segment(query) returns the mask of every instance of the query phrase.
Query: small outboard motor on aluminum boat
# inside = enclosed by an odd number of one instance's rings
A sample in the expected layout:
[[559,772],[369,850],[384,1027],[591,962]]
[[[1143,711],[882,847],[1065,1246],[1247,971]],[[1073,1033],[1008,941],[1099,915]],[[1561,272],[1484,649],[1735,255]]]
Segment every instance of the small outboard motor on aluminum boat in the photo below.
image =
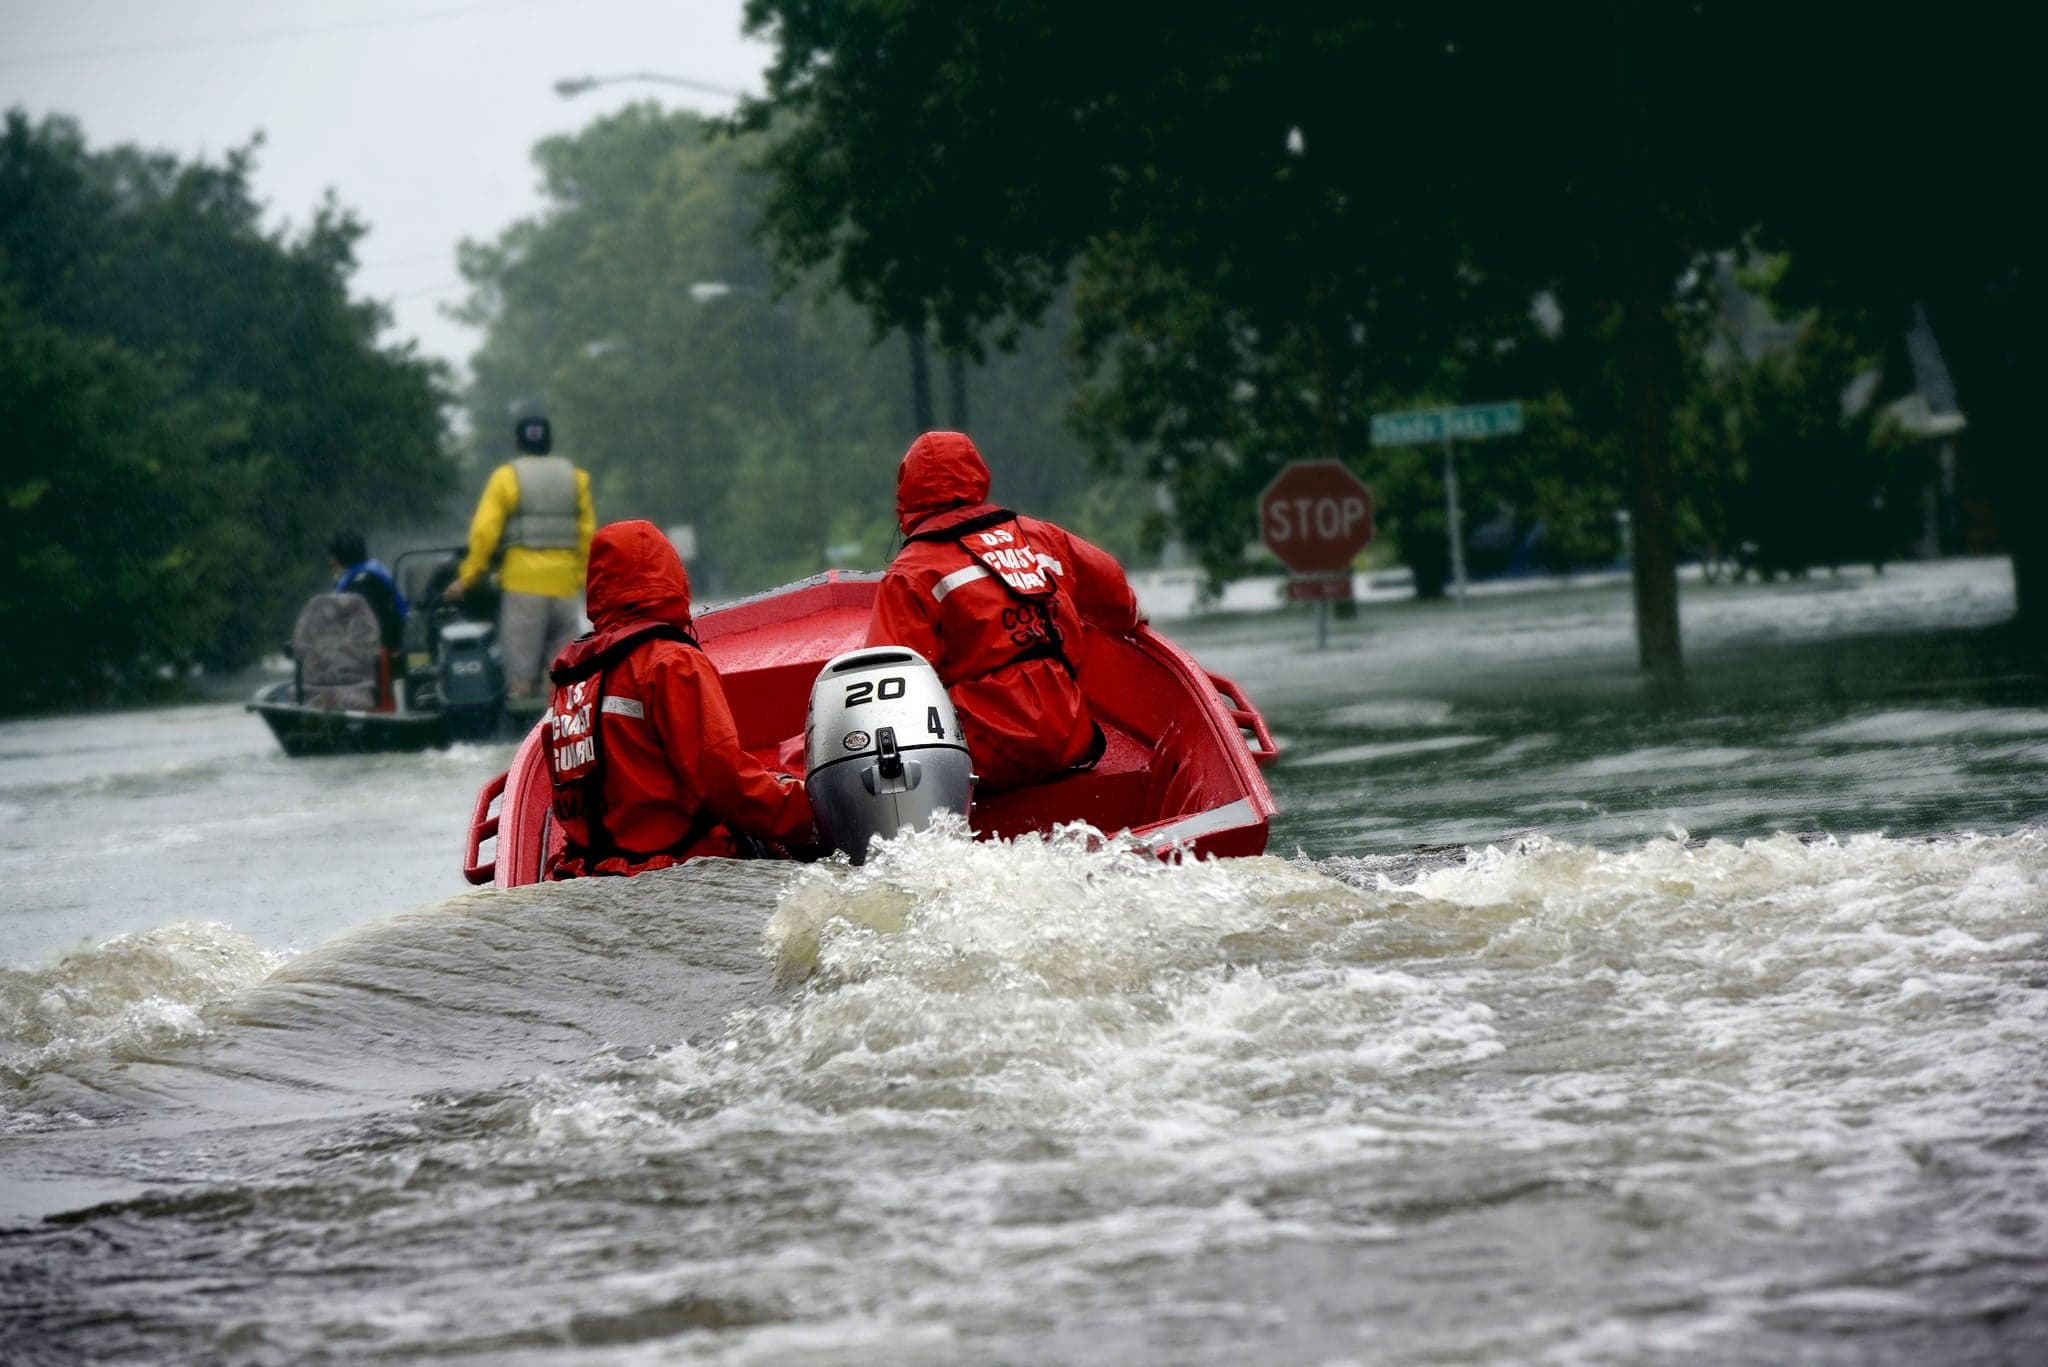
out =
[[441,625],[436,663],[440,704],[448,719],[451,734],[462,739],[485,739],[497,729],[504,705],[506,684],[501,650],[493,623],[459,620]]
[[871,838],[926,827],[939,811],[967,814],[971,793],[972,765],[950,700],[933,667],[907,646],[879,646],[839,655],[822,668],[811,692],[806,729],[807,792],[822,836],[858,864],[864,862]]

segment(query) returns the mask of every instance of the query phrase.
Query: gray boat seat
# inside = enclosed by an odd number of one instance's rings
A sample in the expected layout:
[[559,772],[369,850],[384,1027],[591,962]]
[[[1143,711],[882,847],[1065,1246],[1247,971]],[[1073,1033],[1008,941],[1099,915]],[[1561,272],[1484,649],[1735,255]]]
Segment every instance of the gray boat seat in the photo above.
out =
[[299,615],[292,637],[299,701],[310,706],[335,709],[374,710],[379,704],[381,633],[375,613],[366,600],[354,594],[325,593],[309,599]]

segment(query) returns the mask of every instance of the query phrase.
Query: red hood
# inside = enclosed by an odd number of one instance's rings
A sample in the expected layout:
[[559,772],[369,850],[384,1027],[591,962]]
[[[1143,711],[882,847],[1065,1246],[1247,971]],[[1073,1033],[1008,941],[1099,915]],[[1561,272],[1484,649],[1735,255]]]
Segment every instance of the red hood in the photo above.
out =
[[906,535],[923,519],[948,509],[985,503],[990,485],[990,472],[973,442],[963,433],[933,430],[918,437],[901,460],[897,478],[897,511],[900,527]]
[[587,583],[587,610],[597,634],[633,622],[660,622],[691,629],[691,592],[686,570],[672,544],[658,528],[643,519],[608,524],[597,532],[591,544]]

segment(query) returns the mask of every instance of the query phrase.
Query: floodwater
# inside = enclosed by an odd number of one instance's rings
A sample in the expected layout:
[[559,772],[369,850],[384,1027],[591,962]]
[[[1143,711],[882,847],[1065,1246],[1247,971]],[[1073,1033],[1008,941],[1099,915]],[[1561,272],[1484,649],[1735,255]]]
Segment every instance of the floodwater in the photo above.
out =
[[1625,587],[1478,594],[1469,608],[1369,603],[1317,652],[1307,615],[1228,613],[1165,625],[1260,702],[1288,750],[1269,775],[1282,808],[1268,857],[1170,867],[1077,837],[992,847],[943,831],[905,841],[862,869],[703,863],[656,876],[492,893],[459,891],[460,834],[475,787],[506,758],[503,746],[403,757],[284,761],[256,720],[224,705],[0,726],[0,1361],[285,1363],[322,1360],[545,1362],[2033,1363],[2048,1352],[2048,680],[1992,626],[2011,610],[2003,562],[1956,562],[1790,585],[1687,589],[1690,695],[1652,706],[1633,679]]

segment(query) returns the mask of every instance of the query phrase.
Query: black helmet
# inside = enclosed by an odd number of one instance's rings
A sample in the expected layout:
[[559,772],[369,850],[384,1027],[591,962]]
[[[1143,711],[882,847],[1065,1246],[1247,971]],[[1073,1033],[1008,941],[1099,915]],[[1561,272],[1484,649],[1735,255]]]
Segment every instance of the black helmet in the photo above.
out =
[[523,453],[542,455],[550,454],[552,445],[551,426],[546,416],[535,414],[520,418],[515,425],[514,431],[515,449]]
[[338,564],[347,569],[368,559],[365,540],[360,533],[352,530],[342,530],[335,533],[328,544],[329,556]]

